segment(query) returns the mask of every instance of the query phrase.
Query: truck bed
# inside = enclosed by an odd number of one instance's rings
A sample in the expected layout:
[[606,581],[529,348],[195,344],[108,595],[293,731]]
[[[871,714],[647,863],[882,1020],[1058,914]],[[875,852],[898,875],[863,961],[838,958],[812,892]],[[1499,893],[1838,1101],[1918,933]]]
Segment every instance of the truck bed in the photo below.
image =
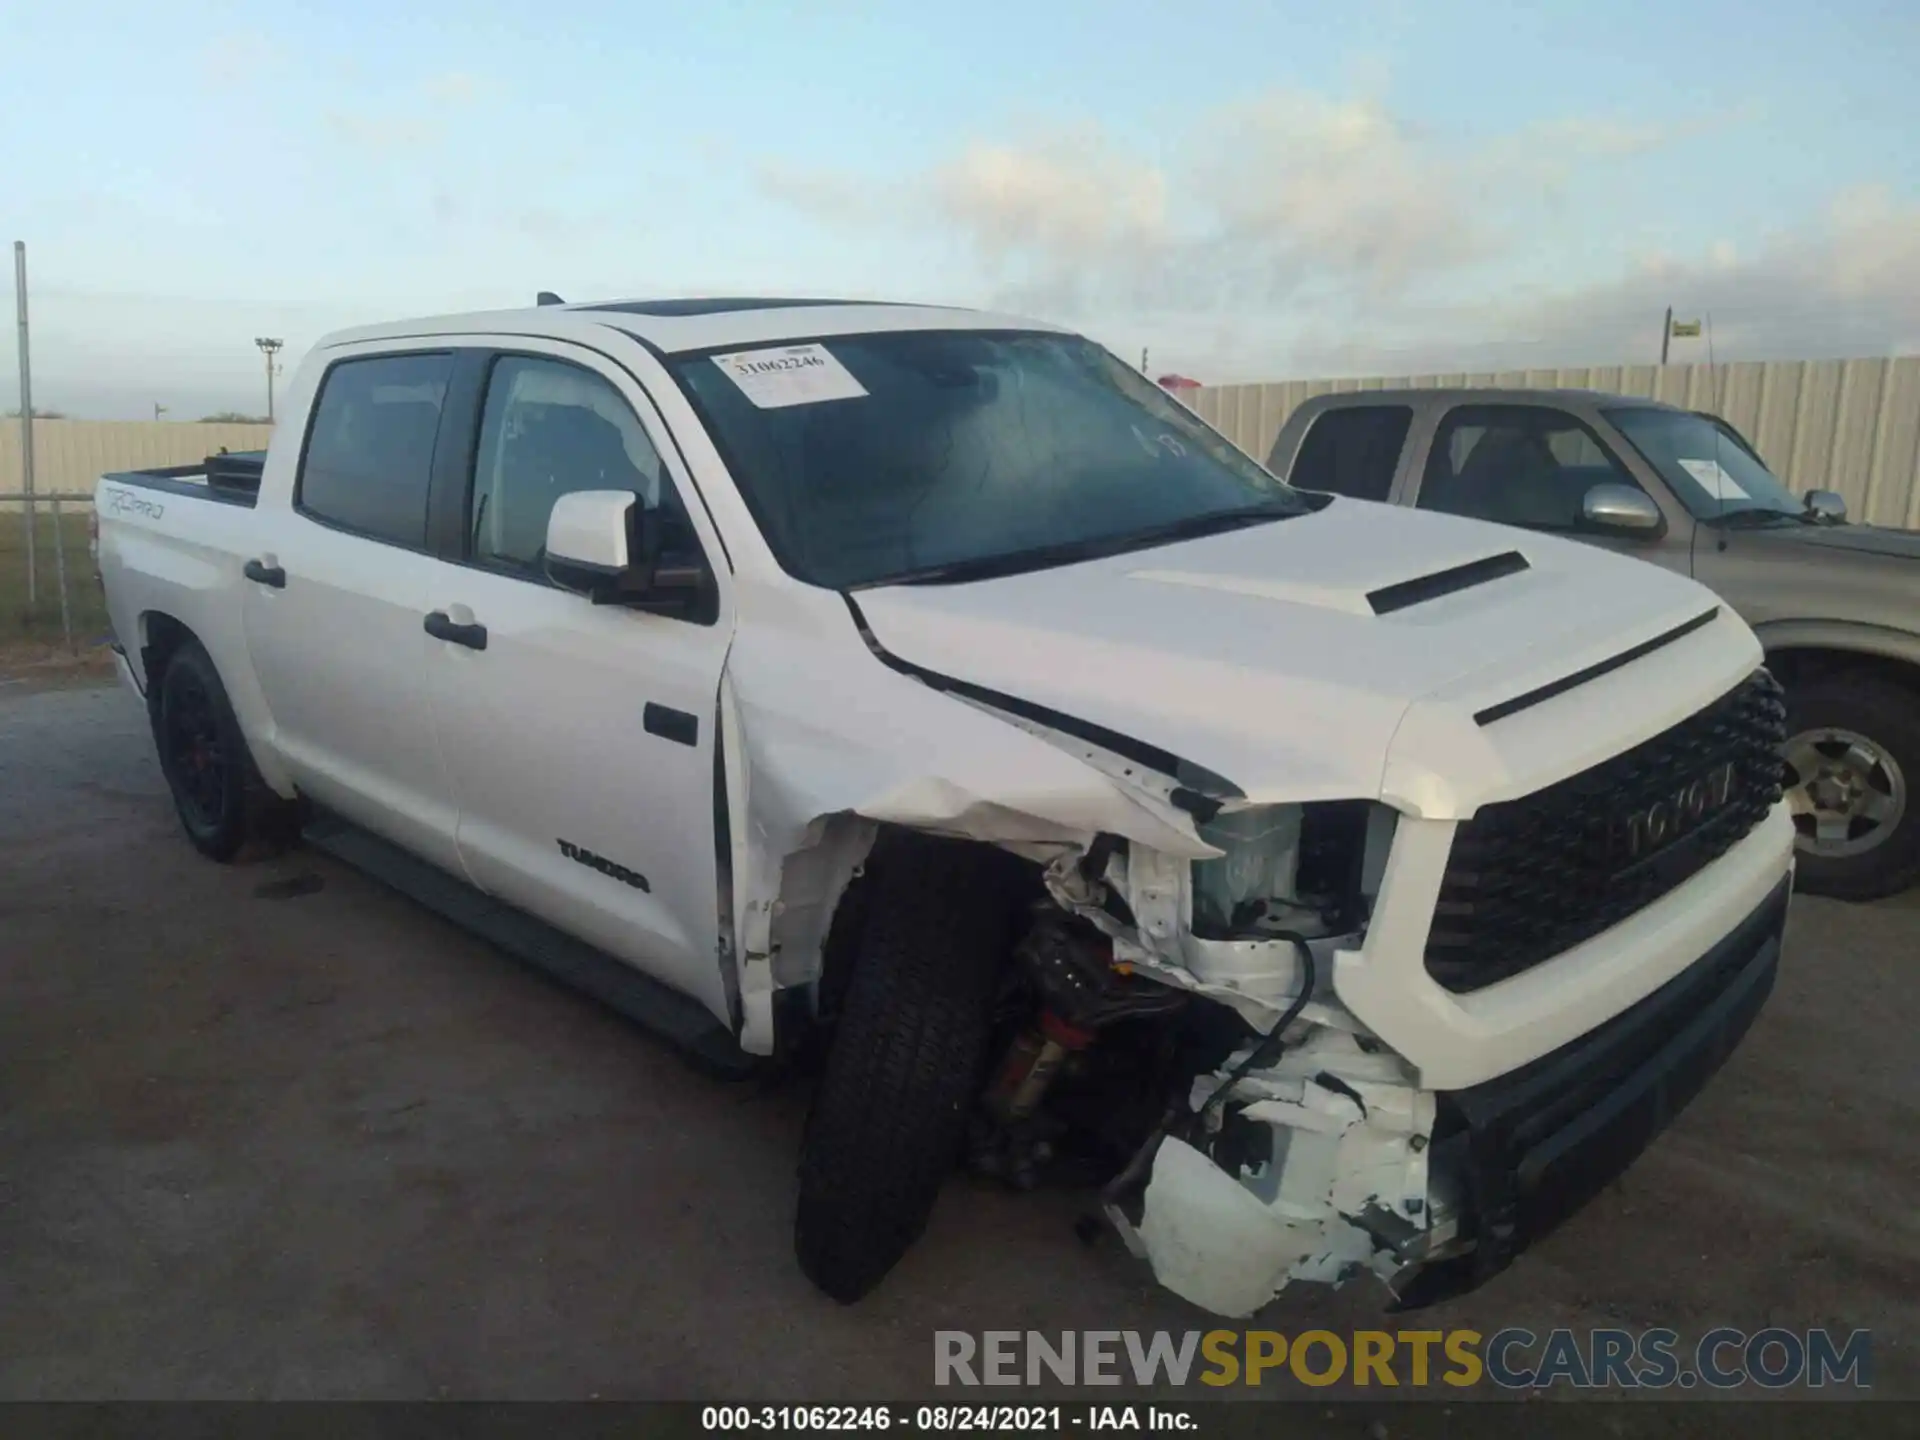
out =
[[149,616],[161,615],[192,633],[213,653],[227,658],[232,702],[259,722],[259,701],[247,672],[242,599],[245,563],[260,553],[258,500],[264,456],[254,453],[212,455],[201,463],[104,474],[95,490],[96,562],[106,594],[111,631],[130,662],[135,685],[144,684],[141,655],[150,638]]
[[265,451],[224,452],[206,457],[203,461],[177,466],[108,473],[100,477],[104,481],[251,508],[256,504],[266,455]]

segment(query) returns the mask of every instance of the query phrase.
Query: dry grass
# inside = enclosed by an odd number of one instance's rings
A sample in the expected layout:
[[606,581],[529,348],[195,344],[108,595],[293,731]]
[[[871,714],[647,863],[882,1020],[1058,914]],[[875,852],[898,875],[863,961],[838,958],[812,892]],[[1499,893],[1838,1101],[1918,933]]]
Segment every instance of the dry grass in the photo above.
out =
[[37,604],[30,604],[27,568],[27,529],[22,507],[17,503],[0,504],[0,656],[17,664],[30,657],[54,658],[65,653],[57,563],[59,541],[64,540],[67,597],[75,649],[82,654],[98,649],[105,640],[107,621],[103,597],[88,550],[86,507],[63,506],[59,531],[43,504],[36,525]]

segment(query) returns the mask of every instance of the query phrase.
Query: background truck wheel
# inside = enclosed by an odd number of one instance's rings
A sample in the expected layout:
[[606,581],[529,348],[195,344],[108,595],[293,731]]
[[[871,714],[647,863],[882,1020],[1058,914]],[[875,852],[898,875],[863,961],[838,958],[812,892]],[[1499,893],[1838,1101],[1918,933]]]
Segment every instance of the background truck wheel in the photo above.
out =
[[233,710],[210,657],[196,641],[183,642],[168,658],[155,689],[152,718],[161,767],[187,838],[204,854],[222,863],[242,857],[243,851],[269,852],[284,845],[293,834],[292,807],[271,791],[257,773]]
[[831,1047],[809,1118],[800,1163],[795,1239],[801,1269],[829,1296],[849,1304],[871,1291],[922,1233],[945,1176],[957,1162],[987,1063],[998,977],[1015,940],[1025,895],[1017,860],[977,845],[911,836],[869,864],[865,916]]
[[1798,832],[1798,888],[1808,893],[1861,902],[1893,895],[1920,879],[1920,762],[1920,696],[1876,676],[1839,673],[1788,690],[1787,788]]

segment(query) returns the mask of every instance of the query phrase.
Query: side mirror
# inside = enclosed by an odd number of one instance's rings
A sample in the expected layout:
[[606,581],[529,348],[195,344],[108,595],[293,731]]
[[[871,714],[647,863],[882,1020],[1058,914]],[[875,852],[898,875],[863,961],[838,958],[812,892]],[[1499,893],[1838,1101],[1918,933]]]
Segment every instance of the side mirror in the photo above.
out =
[[1805,512],[1815,520],[1823,523],[1836,524],[1844,523],[1847,517],[1846,501],[1838,492],[1819,489],[1809,489],[1804,496]]
[[630,516],[639,502],[635,493],[620,491],[582,491],[559,496],[549,515],[545,545],[545,567],[549,578],[563,588],[595,595],[614,586],[630,564]]
[[1591,487],[1582,498],[1581,518],[1585,528],[1613,534],[1645,536],[1661,529],[1665,519],[1658,507],[1644,492],[1633,486],[1615,483],[1606,483]]
[[560,496],[549,514],[545,552],[545,572],[557,586],[587,596],[594,604],[611,604],[703,621],[717,612],[717,589],[703,556],[665,556],[657,512],[647,510],[637,494],[625,491],[579,491]]

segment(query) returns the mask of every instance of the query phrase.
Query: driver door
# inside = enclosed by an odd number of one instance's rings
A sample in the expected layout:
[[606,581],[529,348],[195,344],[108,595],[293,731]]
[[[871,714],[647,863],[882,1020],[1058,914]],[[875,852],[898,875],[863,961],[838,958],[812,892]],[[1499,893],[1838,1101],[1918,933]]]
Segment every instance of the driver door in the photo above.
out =
[[671,450],[656,412],[631,376],[597,355],[563,343],[518,340],[486,357],[462,541],[436,566],[429,606],[448,620],[427,661],[435,725],[459,806],[457,841],[464,867],[478,886],[701,1000],[724,1020],[729,1009],[718,959],[714,733],[719,681],[732,626],[724,577],[717,613],[696,620],[649,614],[564,591],[545,578],[543,559],[548,513],[558,495],[581,490],[632,490],[666,532],[714,557],[714,539],[693,524],[680,477],[660,457]]
[[1432,441],[1414,502],[1418,507],[1556,534],[1650,561],[1685,574],[1690,570],[1690,528],[1666,522],[1658,531],[1629,535],[1596,531],[1582,519],[1582,501],[1596,485],[1613,484],[1647,492],[1592,429],[1566,410],[1546,405],[1464,405],[1453,408],[1441,420]]

